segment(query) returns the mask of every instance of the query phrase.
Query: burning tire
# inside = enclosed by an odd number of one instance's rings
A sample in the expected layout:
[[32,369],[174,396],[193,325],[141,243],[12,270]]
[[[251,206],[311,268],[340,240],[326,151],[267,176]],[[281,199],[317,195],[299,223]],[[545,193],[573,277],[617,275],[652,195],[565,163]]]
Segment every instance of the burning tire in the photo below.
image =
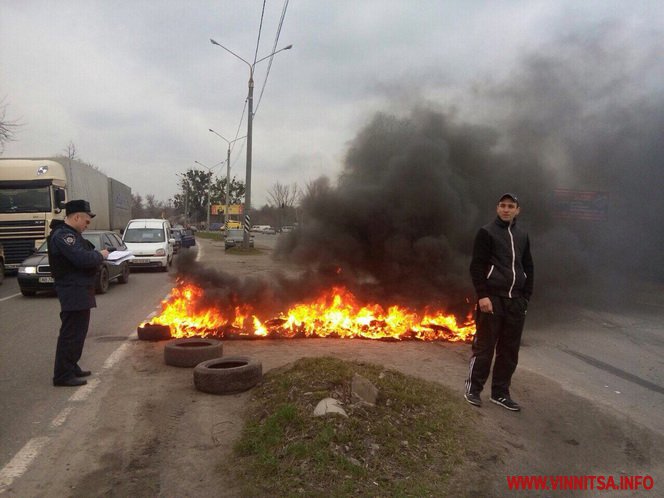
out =
[[137,327],[137,332],[139,340],[154,341],[167,340],[171,338],[170,332],[170,328],[168,325],[152,324],[145,324],[147,325]]
[[193,367],[204,361],[221,357],[223,353],[223,347],[221,341],[214,339],[189,338],[171,340],[164,346],[164,360],[167,365],[179,367]]
[[217,394],[226,394],[235,393],[247,390],[253,387],[262,380],[262,364],[259,362],[248,357],[240,356],[227,357],[209,360],[198,364],[194,369],[194,382],[196,389],[206,393]]

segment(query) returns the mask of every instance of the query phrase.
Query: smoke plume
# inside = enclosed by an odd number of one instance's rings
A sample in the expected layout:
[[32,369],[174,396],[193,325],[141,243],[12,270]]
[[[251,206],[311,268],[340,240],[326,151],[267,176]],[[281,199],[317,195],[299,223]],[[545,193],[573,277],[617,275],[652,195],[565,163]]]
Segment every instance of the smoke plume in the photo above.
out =
[[[638,39],[639,47],[629,45],[620,25],[606,26],[585,38],[569,37],[550,49],[526,57],[511,79],[476,89],[477,106],[482,108],[482,122],[425,104],[404,115],[377,113],[351,143],[337,185],[304,199],[302,228],[281,243],[276,256],[314,268],[337,267],[386,300],[430,303],[439,300],[452,305],[471,293],[468,271],[472,242],[477,229],[495,218],[495,205],[502,192],[517,192],[523,209],[518,222],[530,232],[535,262],[536,291],[548,297],[615,301],[624,298],[636,280],[664,276],[663,266],[654,264],[663,246],[664,178],[664,104],[658,81],[662,74],[661,41]],[[607,221],[560,220],[553,197],[556,188],[608,193],[608,217]]]
[[[189,270],[190,275],[221,300],[277,307],[308,297],[336,283],[345,285],[362,298],[390,304],[437,305],[452,310],[474,296],[468,272],[473,240],[479,227],[493,220],[498,197],[505,191],[518,193],[523,211],[518,221],[530,234],[535,266],[535,298],[622,298],[636,279],[664,278],[664,271],[657,259],[664,244],[664,230],[662,226],[664,173],[664,100],[660,87],[663,73],[661,40],[655,37],[630,38],[619,25],[604,26],[582,37],[572,36],[526,57],[508,80],[475,87],[473,111],[449,110],[426,101],[405,113],[377,112],[350,143],[340,175],[334,183],[320,178],[303,201],[299,227],[294,233],[282,235],[274,257],[303,266],[307,272],[296,279],[276,275],[241,280],[225,274]],[[553,196],[556,189],[606,192],[609,197],[607,221],[560,220]]]

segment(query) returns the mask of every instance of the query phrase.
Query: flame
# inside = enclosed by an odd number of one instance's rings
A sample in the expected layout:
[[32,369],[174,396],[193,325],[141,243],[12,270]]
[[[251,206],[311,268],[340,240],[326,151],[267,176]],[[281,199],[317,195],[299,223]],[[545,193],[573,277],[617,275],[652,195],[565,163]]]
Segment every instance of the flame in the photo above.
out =
[[259,313],[248,306],[236,306],[232,315],[225,316],[216,308],[201,308],[205,290],[190,283],[179,282],[168,298],[162,302],[162,310],[159,315],[140,325],[157,324],[169,326],[172,337],[206,336],[259,338],[328,337],[402,340],[409,339],[425,340],[470,341],[475,333],[475,327],[470,314],[463,323],[458,323],[456,316],[439,311],[424,310],[420,313],[395,305],[385,308],[378,304],[360,304],[352,293],[343,287],[335,287],[311,302],[297,304],[278,316],[269,319],[258,317]]

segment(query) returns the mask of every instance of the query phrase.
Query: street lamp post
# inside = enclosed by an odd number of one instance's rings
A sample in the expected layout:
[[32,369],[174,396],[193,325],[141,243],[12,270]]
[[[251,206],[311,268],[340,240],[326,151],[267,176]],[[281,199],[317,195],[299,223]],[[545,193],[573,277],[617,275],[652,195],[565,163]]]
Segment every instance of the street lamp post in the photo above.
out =
[[212,176],[212,169],[219,165],[223,163],[223,161],[211,167],[207,166],[199,161],[195,161],[193,162],[207,169],[210,176],[208,179],[207,198],[207,218],[206,220],[207,226],[206,228],[209,232],[210,228],[210,195]]
[[246,138],[246,136],[241,137],[230,141],[212,129],[209,129],[210,132],[216,135],[227,143],[228,147],[227,152],[227,172],[226,176],[225,209],[224,217],[225,227],[227,227],[229,216],[230,189],[230,162],[231,144],[239,140]]
[[249,243],[250,237],[249,233],[250,227],[247,221],[251,207],[251,172],[252,150],[253,103],[253,94],[254,82],[253,78],[254,68],[256,64],[284,50],[288,50],[292,48],[292,44],[282,48],[258,60],[251,64],[241,57],[214,40],[210,39],[211,43],[220,47],[234,56],[246,64],[249,68],[248,96],[247,101],[248,101],[247,138],[246,168],[245,183],[245,217],[243,243],[243,249],[249,249]]

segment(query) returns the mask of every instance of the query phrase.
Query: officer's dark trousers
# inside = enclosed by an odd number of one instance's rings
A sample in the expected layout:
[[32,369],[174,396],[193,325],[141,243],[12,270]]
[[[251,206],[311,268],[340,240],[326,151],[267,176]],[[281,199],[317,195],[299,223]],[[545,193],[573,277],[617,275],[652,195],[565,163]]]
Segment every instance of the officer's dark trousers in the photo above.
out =
[[80,370],[78,362],[82,354],[83,348],[89,325],[90,317],[90,309],[85,310],[69,311],[60,311],[60,317],[62,322],[57,343],[53,382],[60,382],[68,380],[74,377]]
[[472,354],[469,367],[469,374],[466,384],[466,392],[479,394],[488,378],[495,350],[495,363],[493,369],[491,395],[496,398],[505,396],[509,397],[509,389],[512,377],[517,365],[521,338],[525,320],[527,301],[522,298],[509,299],[491,296],[494,313],[484,313],[477,310],[476,321],[476,333],[472,345]]

